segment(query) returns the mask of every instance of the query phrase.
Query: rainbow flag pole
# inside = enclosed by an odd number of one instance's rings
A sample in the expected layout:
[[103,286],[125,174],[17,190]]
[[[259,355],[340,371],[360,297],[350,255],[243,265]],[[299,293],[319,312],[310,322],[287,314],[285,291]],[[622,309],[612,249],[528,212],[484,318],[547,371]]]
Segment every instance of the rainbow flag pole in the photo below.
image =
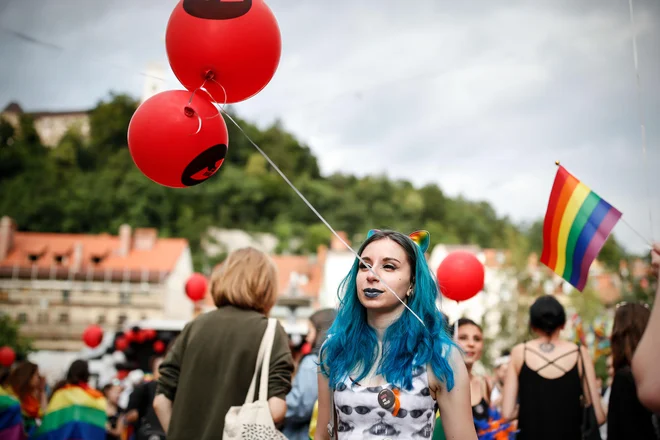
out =
[[590,266],[599,253],[612,230],[621,217],[621,213],[571,174],[557,162],[559,168],[554,181],[544,222],[543,235],[543,248],[541,262],[547,266],[581,292],[586,285]]

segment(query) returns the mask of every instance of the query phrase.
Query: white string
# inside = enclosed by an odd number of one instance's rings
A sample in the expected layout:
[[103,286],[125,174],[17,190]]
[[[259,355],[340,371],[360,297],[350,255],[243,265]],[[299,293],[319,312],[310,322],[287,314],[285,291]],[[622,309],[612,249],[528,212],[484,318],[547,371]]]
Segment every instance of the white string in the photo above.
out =
[[323,223],[338,240],[352,253],[356,256],[356,257],[386,288],[390,292],[403,304],[406,309],[412,313],[423,326],[425,326],[422,320],[394,291],[391,287],[378,276],[369,264],[366,263],[361,257],[334,229],[298,189],[269,157],[248,135],[237,122],[233,119],[229,113],[222,109],[222,113],[234,124],[245,137],[257,150],[302,200]]
[[633,232],[640,238],[641,238],[652,250],[653,246],[650,241],[646,238],[624,219],[623,216],[620,219],[621,222],[629,227],[632,232]]
[[653,219],[651,205],[651,195],[648,174],[648,166],[646,140],[645,117],[642,101],[642,94],[638,60],[637,43],[637,33],[634,18],[633,0],[629,0],[630,20],[632,29],[633,53],[636,81],[636,90],[638,110],[638,114],[641,131],[641,141],[643,160],[643,176],[646,189],[647,200],[649,205],[649,217],[651,237],[654,238]]

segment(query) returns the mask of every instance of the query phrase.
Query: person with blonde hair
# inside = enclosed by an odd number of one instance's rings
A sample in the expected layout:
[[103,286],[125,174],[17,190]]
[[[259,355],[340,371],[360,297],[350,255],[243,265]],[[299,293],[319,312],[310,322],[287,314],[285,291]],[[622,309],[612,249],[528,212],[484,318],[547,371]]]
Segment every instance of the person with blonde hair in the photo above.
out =
[[[209,289],[217,309],[201,315],[186,325],[160,367],[154,407],[168,440],[217,439],[223,434],[225,416],[231,407],[243,405],[248,391],[256,362],[260,343],[268,322],[267,316],[276,302],[278,281],[276,267],[267,255],[253,248],[244,248],[231,253],[212,276]],[[286,411],[286,395],[290,391],[293,362],[286,333],[278,322],[269,368],[268,389],[268,404],[275,424],[283,421]]]

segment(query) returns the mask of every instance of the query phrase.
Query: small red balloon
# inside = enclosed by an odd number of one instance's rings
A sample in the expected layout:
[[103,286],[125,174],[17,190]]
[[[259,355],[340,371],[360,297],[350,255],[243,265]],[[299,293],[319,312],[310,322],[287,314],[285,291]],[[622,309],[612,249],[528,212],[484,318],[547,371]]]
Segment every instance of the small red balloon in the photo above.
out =
[[135,341],[137,336],[137,333],[132,330],[128,330],[123,334],[123,338],[129,343]]
[[132,117],[128,129],[128,144],[131,155],[135,164],[148,178],[164,186],[180,188],[200,184],[216,173],[223,163],[228,150],[228,134],[226,124],[216,108],[202,91],[195,93],[190,104],[191,92],[177,90],[163,92],[155,95],[140,105]]
[[129,342],[125,336],[123,337],[118,338],[115,342],[115,349],[119,351],[123,351],[127,349],[129,345]]
[[153,329],[145,329],[147,330],[143,330],[145,340],[151,340],[155,338],[157,334],[155,330]]
[[200,301],[205,297],[207,288],[207,279],[202,274],[198,273],[193,273],[190,277],[186,283],[185,287],[186,295],[193,301]]
[[154,352],[158,353],[162,353],[165,349],[165,343],[162,341],[158,340],[154,342],[153,346]]
[[8,346],[4,346],[0,348],[0,365],[6,367],[10,367],[14,362],[16,358],[16,354],[12,348]]
[[83,341],[88,347],[93,348],[99,346],[102,341],[103,337],[103,329],[96,325],[92,325],[87,327],[83,333],[82,338]]
[[464,301],[473,297],[483,289],[485,274],[483,264],[478,260],[474,254],[464,251],[456,251],[448,254],[437,269],[437,276],[440,289],[443,296],[456,301]]
[[142,343],[146,341],[147,339],[146,334],[144,330],[139,330],[135,335],[135,342],[140,343]]
[[204,85],[218,103],[235,103],[247,99],[261,91],[270,81],[274,75],[279,63],[281,54],[281,37],[277,20],[270,9],[263,0],[222,1],[194,0],[182,0],[177,5],[171,15],[167,26],[166,37],[166,48],[169,62],[175,75],[186,88],[192,91]]

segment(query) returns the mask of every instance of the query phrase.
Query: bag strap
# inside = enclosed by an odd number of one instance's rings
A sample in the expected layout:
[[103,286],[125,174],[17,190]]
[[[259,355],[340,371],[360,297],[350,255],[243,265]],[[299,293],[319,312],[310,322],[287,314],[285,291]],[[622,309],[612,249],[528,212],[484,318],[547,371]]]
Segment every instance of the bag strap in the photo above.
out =
[[[588,406],[587,401],[591,401],[592,398],[588,379],[586,377],[586,368],[581,349],[582,347],[581,343],[578,342],[578,354],[582,365],[582,369],[580,393],[583,399],[582,406],[586,408]],[[584,386],[586,382],[586,386],[588,394],[588,400],[584,393]],[[593,402],[590,403],[593,405]]]
[[269,369],[276,327],[276,319],[270,317],[266,333],[268,334],[263,361],[261,368],[261,379],[259,389],[259,401],[267,402],[269,374]]
[[245,404],[249,404],[254,402],[256,379],[261,367],[261,377],[259,395],[259,400],[266,400],[267,392],[268,381],[269,373],[269,365],[275,333],[276,324],[277,320],[273,318],[269,318],[267,327],[261,341],[255,365],[255,369],[245,401]]

